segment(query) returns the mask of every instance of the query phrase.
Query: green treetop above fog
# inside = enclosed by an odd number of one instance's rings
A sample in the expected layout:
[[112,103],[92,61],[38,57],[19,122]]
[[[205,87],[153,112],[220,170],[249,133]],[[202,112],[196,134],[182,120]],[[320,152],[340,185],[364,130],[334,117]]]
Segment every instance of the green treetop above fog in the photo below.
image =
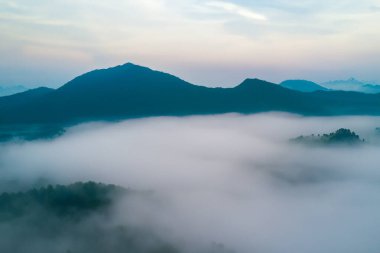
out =
[[298,143],[311,144],[319,144],[323,145],[332,144],[357,144],[365,142],[365,140],[360,138],[355,132],[350,130],[350,129],[341,128],[336,131],[328,134],[317,135],[313,134],[308,136],[302,136],[302,135],[294,139],[291,140]]

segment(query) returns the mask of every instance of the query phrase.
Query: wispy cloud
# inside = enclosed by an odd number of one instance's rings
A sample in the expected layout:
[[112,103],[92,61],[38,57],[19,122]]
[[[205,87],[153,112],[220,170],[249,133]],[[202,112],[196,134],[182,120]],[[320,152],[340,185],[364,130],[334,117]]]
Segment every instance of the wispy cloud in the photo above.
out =
[[[300,78],[321,81],[355,75],[362,78],[379,81],[380,76],[378,70],[380,50],[379,46],[380,37],[376,24],[380,23],[379,0],[342,0],[332,6],[329,0],[286,1],[282,0],[141,0],[112,0],[108,1],[96,0],[41,0],[37,1],[19,0],[0,0],[0,7],[0,83],[8,84],[29,83],[48,83],[52,85],[60,85],[76,75],[94,68],[100,68],[120,64],[120,62],[130,61],[171,72],[191,82],[216,86],[232,86],[248,76],[254,76],[276,82],[289,78]],[[36,69],[46,72],[46,68],[52,69],[51,79],[47,80]],[[72,64],[61,65],[62,55],[69,62],[70,57]],[[326,68],[325,61],[334,62],[333,67]],[[80,61],[77,56],[86,56]],[[10,75],[10,70],[19,74]],[[59,73],[70,73],[63,76]]]
[[376,12],[380,12],[380,6],[375,5],[371,5],[373,6],[370,6],[370,10]]
[[56,19],[51,19],[34,16],[26,16],[17,14],[7,13],[0,13],[0,20],[6,21],[19,22],[25,23],[42,25],[59,26],[65,26],[72,25],[74,24],[68,21]]
[[250,9],[230,2],[218,1],[211,1],[206,3],[207,6],[219,9],[232,14],[238,15],[245,18],[253,20],[264,21],[268,19],[265,15],[255,12]]

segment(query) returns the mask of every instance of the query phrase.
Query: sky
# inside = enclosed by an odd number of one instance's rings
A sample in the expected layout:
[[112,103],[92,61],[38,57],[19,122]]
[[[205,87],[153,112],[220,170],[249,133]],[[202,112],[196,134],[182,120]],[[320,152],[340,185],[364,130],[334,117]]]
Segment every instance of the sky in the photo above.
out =
[[290,1],[286,0],[138,0],[33,0],[1,0],[0,8],[0,85],[15,85],[59,87],[80,74],[94,69],[110,67],[130,62],[173,74],[195,84],[210,86],[233,87],[249,77],[259,78],[274,82],[290,79],[306,79],[318,82],[355,77],[361,80],[380,83],[380,73],[378,69],[380,62],[380,0],[339,0],[335,1],[321,0]]

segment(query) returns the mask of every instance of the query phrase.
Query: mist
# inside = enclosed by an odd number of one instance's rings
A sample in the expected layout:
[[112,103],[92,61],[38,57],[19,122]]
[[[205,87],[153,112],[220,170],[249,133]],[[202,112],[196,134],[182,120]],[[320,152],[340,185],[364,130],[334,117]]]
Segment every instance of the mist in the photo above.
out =
[[[380,117],[303,117],[289,114],[268,113],[253,115],[232,114],[213,116],[147,118],[113,123],[107,122],[95,122],[68,128],[64,135],[56,139],[27,142],[9,142],[0,145],[0,165],[1,191],[15,191],[46,183],[68,184],[73,182],[90,180],[119,185],[130,189],[154,192],[149,198],[128,198],[120,200],[113,209],[112,224],[123,224],[152,231],[184,252],[200,252],[212,245],[235,253],[285,253],[304,252],[313,253],[332,252],[337,253],[378,252],[380,245],[378,238],[380,231],[380,139],[374,128],[380,126]],[[352,129],[367,141],[361,146],[312,147],[291,143],[289,139],[302,135],[329,133],[343,127]]]

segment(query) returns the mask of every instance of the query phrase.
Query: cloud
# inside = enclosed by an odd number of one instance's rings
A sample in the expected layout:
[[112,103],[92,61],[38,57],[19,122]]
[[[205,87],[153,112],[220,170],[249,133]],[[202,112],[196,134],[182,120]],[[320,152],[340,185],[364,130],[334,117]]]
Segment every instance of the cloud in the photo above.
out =
[[370,6],[370,10],[374,12],[380,12],[380,6],[375,5],[371,5],[373,6]]
[[43,18],[32,16],[26,16],[17,14],[7,13],[0,13],[0,20],[6,21],[17,22],[40,25],[57,26],[68,26],[73,25],[73,23],[63,20],[59,20]]
[[[287,78],[310,79],[321,82],[331,79],[339,79],[354,75],[366,80],[376,80],[380,78],[375,66],[379,65],[379,35],[374,24],[379,23],[379,16],[369,10],[369,6],[376,6],[376,0],[357,1],[349,0],[342,1],[332,6],[330,2],[313,0],[293,2],[279,0],[267,1],[260,0],[256,1],[232,0],[221,1],[211,0],[206,1],[190,0],[168,1],[169,0],[119,1],[82,0],[76,1],[52,1],[42,0],[35,4],[25,0],[0,2],[1,27],[0,34],[2,40],[0,51],[3,55],[12,53],[11,57],[2,57],[0,72],[0,84],[23,84],[36,83],[54,86],[61,85],[78,75],[91,69],[107,67],[129,61],[170,72],[194,83],[216,86],[233,86],[248,77],[257,76],[277,83]],[[47,48],[46,52],[39,50],[32,56],[24,48],[30,47]],[[332,67],[327,68],[325,62],[333,62]],[[74,54],[87,56],[79,60]],[[63,54],[67,64],[61,64]],[[46,81],[45,75],[52,76]],[[357,47],[363,43],[367,47]]]
[[[262,114],[246,116],[232,114],[228,115],[177,118],[167,117],[132,120],[116,123],[90,123],[68,129],[67,134],[55,140],[4,144],[0,147],[0,178],[15,188],[17,183],[30,184],[41,178],[60,183],[66,183],[82,180],[91,180],[117,184],[139,190],[154,190],[153,196],[148,199],[127,200],[120,202],[113,215],[115,223],[147,228],[162,236],[166,241],[175,242],[192,253],[213,243],[220,244],[239,253],[291,253],[298,252],[319,253],[323,252],[350,253],[362,252],[377,253],[380,228],[380,206],[379,137],[373,130],[380,125],[380,117],[357,117],[305,118],[294,115],[280,114]],[[328,133],[342,127],[350,128],[371,143],[360,147],[326,148],[321,147],[309,148],[290,144],[288,140],[301,134]]]
[[236,4],[230,2],[216,1],[211,1],[206,3],[206,6],[209,6],[218,9],[222,10],[228,13],[237,15],[251,20],[262,21],[266,21],[267,19],[268,18],[264,15],[255,12],[249,9]]

